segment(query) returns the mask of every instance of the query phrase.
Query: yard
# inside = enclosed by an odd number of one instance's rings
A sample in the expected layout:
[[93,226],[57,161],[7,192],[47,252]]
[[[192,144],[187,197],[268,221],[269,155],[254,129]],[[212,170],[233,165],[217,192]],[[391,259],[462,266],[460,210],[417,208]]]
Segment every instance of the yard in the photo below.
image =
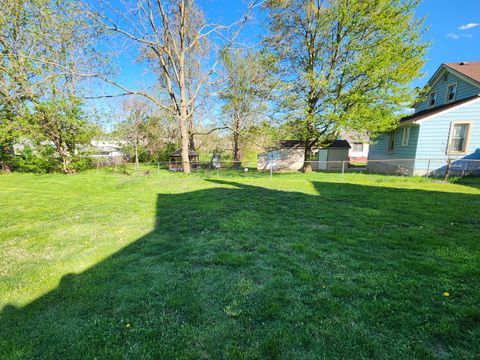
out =
[[416,178],[401,178],[352,174],[275,174],[271,180],[267,174],[203,173],[187,176],[154,170],[150,176],[126,176],[102,169],[73,176],[13,174],[0,176],[0,357],[7,359],[165,359],[273,358],[288,359],[338,358],[480,358],[480,182],[472,180],[463,184],[444,184]]

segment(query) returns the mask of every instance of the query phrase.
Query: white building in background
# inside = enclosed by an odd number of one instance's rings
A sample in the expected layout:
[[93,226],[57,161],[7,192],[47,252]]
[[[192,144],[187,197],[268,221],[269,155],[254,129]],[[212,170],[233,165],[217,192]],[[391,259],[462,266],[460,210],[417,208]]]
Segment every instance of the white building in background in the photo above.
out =
[[108,158],[112,159],[117,158],[125,158],[125,154],[122,149],[127,145],[127,141],[120,139],[113,138],[111,139],[95,139],[91,141],[91,146],[93,150],[91,157],[96,158]]
[[353,161],[364,162],[368,160],[369,148],[370,146],[368,137],[352,133],[345,133],[340,136],[340,139],[348,141],[351,147],[348,153],[348,160]]
[[[302,169],[304,165],[305,145],[303,141],[299,140],[283,140],[278,143],[277,147],[273,148],[266,152],[258,154],[257,170],[290,171],[298,171]],[[350,146],[347,140],[335,140],[328,145],[320,148],[319,147],[312,149],[313,155],[311,163],[313,170],[341,170],[343,162],[348,160],[348,154]]]

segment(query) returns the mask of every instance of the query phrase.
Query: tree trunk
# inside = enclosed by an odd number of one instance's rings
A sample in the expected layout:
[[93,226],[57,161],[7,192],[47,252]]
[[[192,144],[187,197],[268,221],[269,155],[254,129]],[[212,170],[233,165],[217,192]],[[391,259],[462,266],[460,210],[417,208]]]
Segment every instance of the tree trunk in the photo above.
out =
[[233,167],[237,169],[240,168],[241,163],[239,147],[239,121],[238,118],[235,122],[235,125],[233,135],[233,158],[234,164],[233,162]]
[[12,168],[11,167],[11,162],[14,155],[13,150],[13,146],[6,145],[1,143],[0,148],[0,162],[1,168],[0,166],[1,171],[6,172],[11,172]]
[[189,158],[189,136],[188,129],[186,123],[187,119],[186,108],[186,106],[181,105],[181,113],[179,117],[180,130],[181,134],[181,142],[182,164],[183,172],[187,174],[191,173]]
[[189,148],[193,151],[195,151],[196,147],[195,148],[195,143],[193,131],[190,131],[189,138]]
[[137,172],[139,167],[139,163],[138,150],[138,141],[136,141],[135,144],[135,172]]
[[192,149],[190,150],[194,151],[196,150],[195,141],[195,134],[194,136],[195,131],[193,113],[192,114],[193,109],[192,109],[189,110],[190,117],[188,122],[189,132],[189,149]]
[[70,153],[69,153],[67,145],[62,141],[62,139],[57,137],[53,141],[54,144],[57,151],[57,152],[62,160],[62,162],[63,170],[64,174],[74,174],[76,173],[75,169],[71,168]]
[[179,31],[180,31],[180,42],[179,67],[179,81],[178,81],[180,96],[179,123],[181,135],[182,151],[181,150],[182,158],[182,166],[184,174],[190,174],[191,171],[189,159],[189,143],[188,112],[187,95],[186,72],[186,67],[185,63],[187,51],[186,48],[186,19],[187,17],[185,1],[183,0],[180,3],[180,11],[181,23]]
[[312,156],[312,144],[309,140],[305,141],[305,147],[304,160],[303,171],[304,173],[308,173],[312,171],[312,166],[311,162]]
[[56,148],[59,154],[62,159],[63,171],[66,174],[74,174],[76,173],[75,169],[71,168],[71,162],[69,156],[68,151],[61,146]]

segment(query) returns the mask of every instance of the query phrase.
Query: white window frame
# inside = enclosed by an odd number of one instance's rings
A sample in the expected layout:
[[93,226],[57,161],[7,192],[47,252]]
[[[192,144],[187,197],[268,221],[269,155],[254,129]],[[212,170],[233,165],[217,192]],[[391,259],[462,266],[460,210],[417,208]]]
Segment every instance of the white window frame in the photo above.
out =
[[[363,153],[364,151],[364,144],[360,142],[354,142],[352,145],[352,152],[359,153]],[[361,150],[359,151],[354,148],[357,145],[361,145]]]
[[[472,124],[470,121],[457,121],[451,123],[448,145],[447,154],[466,154],[468,151],[468,147],[469,143]],[[455,125],[456,126],[458,125],[465,125],[467,126],[463,145],[463,150],[460,151],[452,149],[452,143]]]
[[411,127],[404,127],[403,129],[402,142],[401,146],[405,147],[408,146],[409,142],[410,135],[410,131]]
[[[387,146],[387,152],[391,153],[392,152],[394,151],[395,145],[396,131],[395,131],[388,133]],[[392,144],[391,150],[390,147],[391,139],[393,139]]]
[[[427,98],[428,103],[427,103],[429,108],[431,108],[435,106],[436,106],[437,100],[437,91],[433,91],[429,93],[428,100]],[[432,95],[434,95],[434,103],[433,105],[429,104],[431,103],[431,99],[430,101]]]
[[[458,82],[453,82],[455,83],[450,83],[447,87],[445,98],[445,103],[449,103],[455,101],[458,90]],[[449,100],[449,89],[454,86],[455,86],[455,91],[453,99]]]

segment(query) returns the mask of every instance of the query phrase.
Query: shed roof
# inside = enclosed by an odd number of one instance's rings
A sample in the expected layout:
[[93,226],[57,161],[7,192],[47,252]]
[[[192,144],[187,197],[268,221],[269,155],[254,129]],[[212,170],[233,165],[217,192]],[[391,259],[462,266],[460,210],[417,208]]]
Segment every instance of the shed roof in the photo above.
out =
[[[182,155],[182,149],[180,148],[170,154],[171,157],[181,157]],[[189,156],[197,156],[197,154],[194,150],[190,149],[189,150]]]
[[335,140],[326,146],[323,147],[325,148],[352,148],[347,140]]

